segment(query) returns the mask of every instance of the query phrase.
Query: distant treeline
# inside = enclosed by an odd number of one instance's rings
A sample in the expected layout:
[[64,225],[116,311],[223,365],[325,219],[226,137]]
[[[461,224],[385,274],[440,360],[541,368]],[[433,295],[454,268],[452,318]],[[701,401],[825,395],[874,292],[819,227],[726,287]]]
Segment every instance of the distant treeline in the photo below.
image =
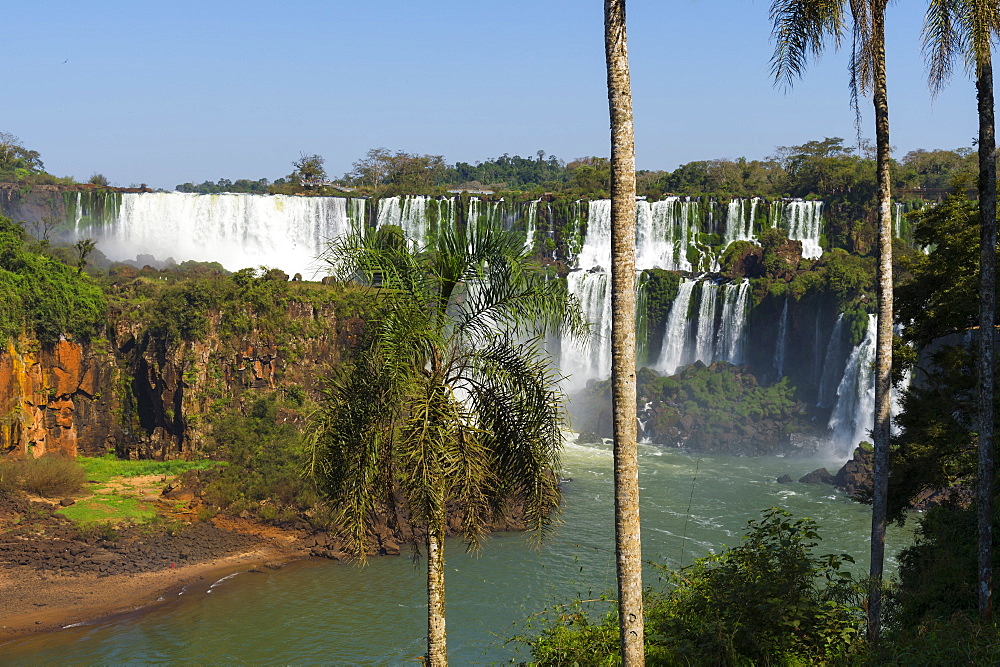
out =
[[[318,194],[342,194],[346,191],[364,195],[442,194],[448,190],[480,190],[536,196],[548,192],[594,198],[610,195],[610,165],[607,158],[588,156],[567,162],[540,149],[532,158],[506,154],[473,164],[462,162],[448,165],[440,155],[421,155],[379,148],[369,150],[341,179],[327,180],[321,155],[304,156],[293,163],[297,170],[271,183],[266,179],[178,184],[178,191],[206,193],[231,192],[292,194],[306,190]],[[863,203],[875,195],[875,164],[870,145],[850,146],[840,137],[831,137],[798,145],[776,147],[774,154],[763,160],[721,158],[689,162],[672,171],[644,169],[637,174],[639,194],[655,198],[670,194],[708,194],[720,196],[810,197]],[[970,147],[951,150],[914,150],[893,163],[893,189],[907,191],[908,196],[937,198],[958,174],[977,172],[976,154]]]

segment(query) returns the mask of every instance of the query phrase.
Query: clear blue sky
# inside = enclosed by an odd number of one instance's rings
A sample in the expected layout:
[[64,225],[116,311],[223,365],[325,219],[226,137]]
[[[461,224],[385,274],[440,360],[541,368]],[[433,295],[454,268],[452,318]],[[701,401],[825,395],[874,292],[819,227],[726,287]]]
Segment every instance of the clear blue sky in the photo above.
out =
[[[272,180],[291,172],[290,162],[302,152],[323,154],[331,175],[340,176],[371,147],[444,155],[447,162],[480,160],[506,153],[530,156],[540,149],[564,159],[609,153],[603,46],[603,3],[599,0],[509,0],[504,3],[378,0],[366,2],[323,1],[269,2],[214,0],[137,3],[33,0],[7,4],[4,10],[5,94],[0,126],[40,152],[48,171],[84,180],[97,170],[119,185],[143,182],[166,189],[186,181],[268,177]],[[695,159],[767,157],[775,147],[831,136],[854,137],[845,54],[828,52],[789,93],[773,88],[770,77],[769,1],[761,0],[629,0],[628,23],[639,169],[670,169]],[[887,12],[891,137],[898,158],[911,149],[968,147],[976,133],[975,88],[961,71],[943,95],[931,102],[919,50],[919,34],[925,3],[897,2]],[[870,104],[865,103],[865,136],[872,136]]]

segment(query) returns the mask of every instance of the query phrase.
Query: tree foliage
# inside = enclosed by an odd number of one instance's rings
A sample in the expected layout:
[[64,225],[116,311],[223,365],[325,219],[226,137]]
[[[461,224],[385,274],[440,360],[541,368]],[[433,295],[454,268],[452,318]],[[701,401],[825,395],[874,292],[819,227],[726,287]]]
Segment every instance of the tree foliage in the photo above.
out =
[[105,324],[107,304],[103,291],[88,276],[48,255],[28,247],[22,227],[0,215],[0,337],[8,340],[26,331],[33,334],[43,343],[54,343],[66,334],[85,341],[102,332]]
[[528,528],[546,530],[559,498],[557,471],[561,416],[561,398],[548,362],[540,350],[538,334],[560,322],[580,329],[582,321],[562,282],[547,281],[527,265],[523,238],[481,220],[470,228],[443,228],[428,247],[412,248],[397,228],[372,230],[342,238],[333,244],[327,257],[339,278],[369,284],[380,307],[356,361],[331,380],[314,428],[312,473],[336,505],[347,548],[363,557],[376,515],[395,516],[398,505],[425,536],[428,560],[428,658],[435,665],[444,656],[443,605],[443,542],[447,507],[455,507],[461,514],[461,531],[470,543],[478,546],[490,522],[514,504],[522,508]]
[[[702,559],[679,571],[664,570],[666,583],[663,589],[647,591],[646,658],[652,664],[704,664],[727,665],[760,664],[808,664],[846,660],[856,649],[863,613],[856,601],[855,583],[844,565],[854,561],[848,554],[816,554],[820,539],[815,522],[810,519],[794,519],[784,510],[773,508],[763,511],[761,520],[749,522],[748,531],[739,545]],[[524,639],[532,648],[533,657],[542,665],[594,664],[599,665],[618,664],[617,646],[609,640],[617,623],[614,612],[597,621],[581,608],[549,618],[541,634]]]

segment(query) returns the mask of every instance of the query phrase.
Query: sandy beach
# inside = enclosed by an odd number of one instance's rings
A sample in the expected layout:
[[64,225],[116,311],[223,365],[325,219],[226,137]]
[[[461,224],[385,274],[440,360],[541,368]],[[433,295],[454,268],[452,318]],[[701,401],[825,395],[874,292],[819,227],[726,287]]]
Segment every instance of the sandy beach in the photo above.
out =
[[0,509],[0,520],[34,511],[32,525],[0,534],[0,643],[35,632],[43,632],[132,612],[169,600],[185,587],[215,581],[235,572],[278,567],[283,563],[311,555],[306,533],[241,519],[219,517],[207,523],[195,523],[178,532],[125,532],[113,542],[79,534],[68,522],[54,515],[38,517],[47,507],[6,498]]

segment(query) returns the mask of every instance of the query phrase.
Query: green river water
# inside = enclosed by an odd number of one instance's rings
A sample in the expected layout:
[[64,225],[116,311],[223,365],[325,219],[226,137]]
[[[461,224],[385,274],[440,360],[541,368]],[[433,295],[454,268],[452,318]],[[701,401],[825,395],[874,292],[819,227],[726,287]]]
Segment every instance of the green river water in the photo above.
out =
[[[79,626],[0,645],[0,664],[416,664],[424,649],[426,610],[423,563],[403,556],[374,559],[365,567],[320,560],[296,562],[276,571],[238,574],[220,582],[208,582],[149,610],[102,624]],[[456,665],[501,663],[528,659],[525,649],[505,640],[523,630],[523,620],[546,607],[580,598],[591,599],[614,589],[612,464],[610,445],[568,445],[563,456],[565,483],[563,521],[538,549],[522,534],[493,535],[480,555],[467,555],[461,542],[450,542],[446,553],[447,621],[450,660]],[[827,485],[779,484],[774,480],[785,472],[796,478],[822,465],[834,472],[843,461],[817,458],[740,458],[697,456],[653,445],[640,445],[643,547],[645,559],[676,566],[740,540],[748,521],[759,517],[759,510],[776,505],[818,521],[823,539],[818,552],[852,553],[859,571],[868,569],[869,508],[850,502]],[[893,555],[911,539],[910,528],[889,527],[888,570],[894,569]],[[655,570],[647,570],[647,583],[655,583]]]

